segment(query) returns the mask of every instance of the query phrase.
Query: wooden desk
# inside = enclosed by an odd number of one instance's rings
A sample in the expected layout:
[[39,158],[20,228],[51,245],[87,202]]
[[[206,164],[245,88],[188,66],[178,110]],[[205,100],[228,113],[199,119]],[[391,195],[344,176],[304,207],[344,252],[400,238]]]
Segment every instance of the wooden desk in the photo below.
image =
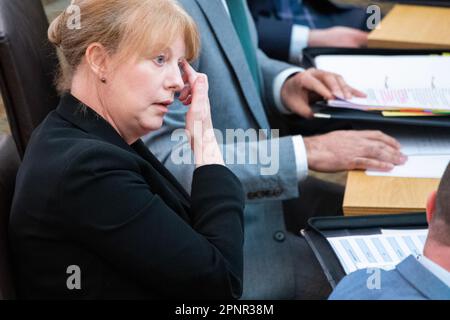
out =
[[343,207],[345,215],[363,215],[393,213],[416,212],[421,212],[425,211],[428,196],[433,190],[437,190],[440,179],[427,179],[405,178],[368,176],[362,171],[353,171],[348,174]]
[[445,49],[450,48],[450,8],[420,6],[400,5],[396,5],[381,22],[381,28],[372,31],[369,35],[368,46],[372,48],[402,48],[425,49]]

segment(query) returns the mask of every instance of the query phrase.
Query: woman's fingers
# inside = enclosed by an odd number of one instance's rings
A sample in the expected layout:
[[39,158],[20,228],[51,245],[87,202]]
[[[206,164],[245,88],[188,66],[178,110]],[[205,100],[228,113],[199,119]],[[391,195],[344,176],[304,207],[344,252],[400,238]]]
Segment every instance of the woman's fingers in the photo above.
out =
[[190,84],[186,84],[185,86],[180,93],[178,98],[181,102],[185,103],[183,102],[188,98],[191,93],[191,88]]
[[206,75],[202,74],[198,74],[197,78],[194,84],[192,92],[192,104],[196,104],[201,105],[207,104],[208,100],[208,83]]
[[192,95],[193,87],[195,83],[199,76],[199,72],[198,74],[190,65],[185,59],[181,64],[181,68],[183,73],[183,81],[185,82],[185,86],[180,93],[179,97],[177,98],[185,105],[190,105],[192,101]]
[[183,104],[187,106],[191,104],[192,102],[192,95],[190,95],[183,101],[182,102]]
[[186,60],[184,60],[181,64],[184,75],[186,80],[184,81],[192,87],[196,80],[198,76],[198,74]]

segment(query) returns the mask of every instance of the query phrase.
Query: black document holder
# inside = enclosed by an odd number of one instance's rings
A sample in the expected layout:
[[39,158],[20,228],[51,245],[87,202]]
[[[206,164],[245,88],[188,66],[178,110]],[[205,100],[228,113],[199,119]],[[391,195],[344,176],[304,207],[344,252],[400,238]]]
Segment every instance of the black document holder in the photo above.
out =
[[382,2],[394,2],[397,4],[407,4],[411,5],[430,6],[434,6],[449,7],[450,5],[450,1],[448,0],[394,0],[382,0]]
[[306,229],[301,230],[301,234],[305,239],[316,257],[331,287],[334,289],[338,283],[345,275],[344,270],[337,256],[326,238],[328,236],[368,235],[381,233],[381,228],[404,229],[414,229],[427,228],[426,213],[405,213],[403,214],[375,215],[365,216],[343,217],[319,217],[309,219]]
[[[420,126],[445,127],[450,127],[450,116],[428,117],[385,117],[379,112],[368,112],[356,110],[336,108],[331,108],[326,106],[326,102],[320,101],[313,106],[314,113],[320,113],[328,115],[332,119],[339,121],[343,121],[363,123],[369,123],[392,124]],[[305,68],[315,67],[314,59],[320,55],[384,55],[388,56],[399,55],[439,55],[450,52],[450,49],[446,50],[399,49],[371,49],[367,48],[361,49],[329,48],[307,48],[303,50],[303,64]]]

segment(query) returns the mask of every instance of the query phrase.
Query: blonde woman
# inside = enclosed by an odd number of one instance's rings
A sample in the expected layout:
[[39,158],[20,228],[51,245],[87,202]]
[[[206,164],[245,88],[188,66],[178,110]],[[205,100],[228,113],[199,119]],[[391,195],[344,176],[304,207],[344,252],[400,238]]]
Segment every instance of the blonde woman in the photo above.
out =
[[[96,299],[112,298],[238,298],[242,292],[243,254],[243,214],[244,198],[240,182],[224,165],[220,151],[212,132],[206,75],[196,73],[186,62],[196,58],[199,48],[199,37],[195,24],[174,0],[80,0],[73,2],[81,11],[81,29],[69,28],[71,16],[65,11],[49,27],[49,40],[59,48],[62,60],[59,88],[64,92],[59,105],[34,132],[18,175],[10,225],[10,236],[15,266],[19,298],[33,299],[58,298]],[[183,189],[140,140],[141,136],[162,126],[164,116],[178,91],[182,101],[189,106],[186,122],[197,168],[193,176],[191,197]],[[194,130],[194,124],[201,126],[204,130]]]

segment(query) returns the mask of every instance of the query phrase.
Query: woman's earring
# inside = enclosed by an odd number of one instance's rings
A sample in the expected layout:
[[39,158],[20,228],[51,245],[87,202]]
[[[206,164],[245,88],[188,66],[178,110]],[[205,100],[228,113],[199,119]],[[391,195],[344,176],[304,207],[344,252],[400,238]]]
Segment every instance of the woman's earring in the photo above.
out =
[[106,84],[107,81],[105,77],[103,77],[99,80],[103,83]]

